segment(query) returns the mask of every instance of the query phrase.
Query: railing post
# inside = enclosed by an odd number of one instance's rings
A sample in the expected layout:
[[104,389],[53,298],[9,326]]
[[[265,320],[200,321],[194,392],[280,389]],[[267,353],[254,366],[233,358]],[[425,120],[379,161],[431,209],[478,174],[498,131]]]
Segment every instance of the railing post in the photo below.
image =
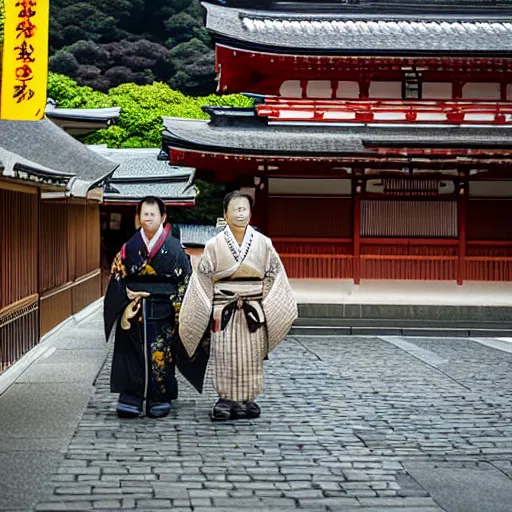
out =
[[467,238],[466,234],[467,228],[467,210],[469,194],[469,185],[466,174],[462,170],[459,174],[458,192],[457,201],[458,223],[458,257],[457,280],[457,285],[462,285],[465,278],[465,265]]

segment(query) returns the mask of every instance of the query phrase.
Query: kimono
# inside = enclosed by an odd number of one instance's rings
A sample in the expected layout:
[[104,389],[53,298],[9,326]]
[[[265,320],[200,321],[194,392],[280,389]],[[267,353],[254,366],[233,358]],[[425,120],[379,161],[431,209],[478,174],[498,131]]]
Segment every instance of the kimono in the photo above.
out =
[[285,337],[297,316],[297,306],[282,263],[269,238],[255,231],[252,227],[248,226],[241,247],[237,242],[228,226],[214,238],[207,242],[204,252],[192,277],[181,307],[179,329],[181,341],[190,356],[195,353],[205,336],[210,338],[210,348],[214,366],[214,388],[221,399],[237,402],[253,401],[263,390],[263,362],[269,352],[276,348]]
[[[174,347],[177,342],[179,310],[191,271],[189,261],[180,244],[170,233],[170,227],[168,225],[149,253],[139,229],[123,247],[113,262],[110,279],[105,297],[104,310],[105,331],[107,340],[113,332],[115,339],[111,376],[111,391],[123,395],[134,396],[157,402],[168,402],[177,398],[178,392],[175,374]],[[151,293],[150,297],[143,299],[137,316],[130,321],[130,330],[123,330],[120,325],[120,319],[125,309],[131,301],[127,295],[126,288],[132,291],[146,291]]]

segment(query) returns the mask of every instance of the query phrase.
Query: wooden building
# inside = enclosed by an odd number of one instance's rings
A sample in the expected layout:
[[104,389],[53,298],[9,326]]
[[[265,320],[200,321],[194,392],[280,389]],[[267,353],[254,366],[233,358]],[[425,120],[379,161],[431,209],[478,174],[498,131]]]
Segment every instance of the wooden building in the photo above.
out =
[[358,1],[344,2],[262,2],[235,2],[205,3],[207,28],[215,39],[219,93],[251,93],[257,101],[254,109],[209,108],[210,121],[164,118],[163,146],[172,164],[196,167],[198,177],[221,181],[253,192],[255,199],[254,223],[273,239],[291,277],[298,278],[387,279],[506,281],[512,280],[512,66],[512,15],[509,2],[480,0],[448,1]]
[[39,342],[42,337],[59,324],[101,297],[99,204],[102,198],[102,184],[118,165],[92,152],[46,118],[37,122],[0,121],[0,368],[1,372]]

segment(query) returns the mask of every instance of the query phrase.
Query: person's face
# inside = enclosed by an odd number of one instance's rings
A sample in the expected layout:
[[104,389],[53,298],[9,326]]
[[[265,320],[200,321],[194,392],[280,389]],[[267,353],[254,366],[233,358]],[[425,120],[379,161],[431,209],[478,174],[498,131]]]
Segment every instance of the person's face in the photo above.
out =
[[237,227],[238,228],[245,228],[249,223],[251,214],[250,205],[248,199],[243,197],[238,197],[231,200],[229,204],[225,215],[225,219],[228,225]]
[[155,234],[161,224],[165,221],[166,215],[161,216],[159,208],[157,204],[150,204],[144,203],[141,209],[139,219],[140,224],[144,230],[146,234],[151,235]]

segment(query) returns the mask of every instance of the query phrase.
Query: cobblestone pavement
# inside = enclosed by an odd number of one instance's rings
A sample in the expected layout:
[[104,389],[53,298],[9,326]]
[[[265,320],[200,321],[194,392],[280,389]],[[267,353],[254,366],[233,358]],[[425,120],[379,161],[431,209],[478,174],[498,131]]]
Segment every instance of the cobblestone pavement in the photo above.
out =
[[169,417],[162,420],[119,420],[115,414],[116,397],[108,392],[109,365],[108,361],[96,382],[96,389],[53,481],[53,494],[35,510],[66,510],[167,509],[188,511],[287,510],[366,512],[431,512],[444,510],[406,468],[429,463],[445,468],[489,468],[512,480],[512,354],[501,352],[467,339],[403,339],[338,337],[334,338],[290,338],[272,355],[265,367],[265,393],[259,398],[263,417],[253,421],[211,423],[207,413],[215,397],[211,388],[201,397],[182,382],[179,401]]

